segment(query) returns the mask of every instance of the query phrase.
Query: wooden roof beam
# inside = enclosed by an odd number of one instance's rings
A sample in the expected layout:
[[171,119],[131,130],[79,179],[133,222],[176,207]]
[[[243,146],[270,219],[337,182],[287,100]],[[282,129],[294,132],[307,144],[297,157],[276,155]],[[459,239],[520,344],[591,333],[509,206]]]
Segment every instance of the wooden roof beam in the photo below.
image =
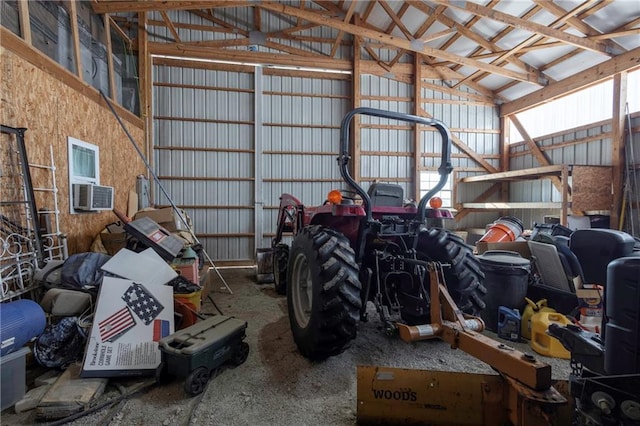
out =
[[[344,32],[340,31],[337,36],[329,56],[334,58],[344,36]],[[355,10],[355,6],[358,4],[354,0],[350,5],[345,15],[344,22],[348,23],[351,19]]]
[[[505,64],[507,57],[518,54],[523,48],[531,46],[544,37],[537,35],[532,35],[507,52],[491,62],[492,63],[500,66]],[[553,28],[559,26],[566,25],[566,21],[582,11],[595,0],[591,0],[580,5],[553,21],[548,27]],[[485,77],[489,74],[477,72],[467,77],[475,82],[478,82]],[[556,81],[550,79],[550,82]],[[500,62],[501,59],[504,62]]]
[[[547,157],[542,151],[535,141],[530,136],[524,127],[515,114],[508,117],[512,120],[511,121],[515,126],[520,134],[524,139],[530,151],[534,156],[541,166],[548,166],[552,165],[551,161]],[[552,183],[558,191],[562,192],[562,185],[559,177],[555,176],[550,179]]]
[[173,24],[171,20],[170,20],[166,11],[162,10],[160,13],[164,21],[168,27],[173,36],[175,41],[177,42],[181,42],[181,40],[178,33],[176,28]]
[[[578,13],[576,13],[568,18],[566,22],[572,27],[583,33],[585,35],[592,40],[603,40],[596,37],[602,34],[601,33],[577,17]],[[563,16],[568,12],[563,8],[552,1],[542,0],[532,0],[538,5],[557,17]],[[615,51],[613,50],[619,49],[624,52],[628,50],[618,44],[610,40],[605,41],[608,45],[610,50]],[[584,3],[588,4],[589,2]]]
[[542,35],[580,48],[612,56],[615,52],[611,51],[609,46],[605,43],[591,40],[568,33],[528,20],[523,19],[492,9],[471,2],[457,3],[440,0],[434,0],[438,3],[445,3],[450,6],[490,19],[500,22],[519,29]]
[[[480,47],[473,52],[479,53],[483,48],[491,52],[502,49],[494,43],[477,34],[470,29],[471,25],[475,24],[481,17],[476,16],[470,20],[467,24],[461,25],[449,17],[443,14],[439,14],[437,20],[443,24],[458,31],[458,34],[447,41],[440,49],[444,50],[452,44],[452,40],[459,38],[459,36],[463,36],[477,43]],[[547,81],[550,79],[534,67],[527,64],[518,58],[509,56],[507,60],[520,68],[537,76],[539,81]],[[420,2],[411,1],[410,4],[425,13],[431,15],[432,9],[427,5]],[[492,5],[498,2],[492,2],[488,5]],[[458,85],[462,84],[459,81]]]
[[[388,4],[385,0],[378,0],[378,4],[384,9],[387,14],[393,21],[396,27],[398,27],[408,40],[413,40],[413,35],[404,24],[401,19],[393,10]],[[390,34],[390,30],[386,33]]]
[[610,78],[616,74],[625,71],[630,71],[636,68],[640,67],[640,47],[615,57],[603,63],[594,66],[565,79],[553,83],[546,87],[521,98],[505,104],[501,105],[501,115],[511,115],[572,93],[581,89]]
[[[256,52],[225,49],[199,45],[195,46],[185,43],[169,43],[149,42],[148,45],[151,54],[158,55],[182,57],[189,57],[207,60],[215,59],[245,63],[254,63],[293,66],[302,66],[312,68],[322,68],[347,71],[351,71],[352,66],[350,61],[333,59],[317,55],[312,57],[289,54],[278,55],[261,52]],[[239,42],[244,42],[244,40],[239,40]]]
[[302,18],[308,21],[313,22],[341,30],[357,36],[365,37],[382,42],[386,44],[419,53],[464,64],[474,68],[476,68],[514,79],[540,84],[536,76],[530,73],[522,73],[487,64],[454,54],[429,47],[419,40],[403,40],[378,31],[369,29],[346,23],[340,20],[334,19],[325,15],[281,4],[271,3],[260,3],[259,7],[278,12],[283,14]]
[[[470,157],[470,158],[481,166],[490,173],[496,173],[498,170],[494,167],[478,154],[469,147],[466,143],[456,136],[452,134],[451,138],[453,144]],[[420,115],[429,118],[433,118],[433,116],[426,111],[421,107],[418,110]]]
[[219,1],[128,1],[108,0],[92,1],[92,7],[97,14],[127,12],[145,12],[167,10],[192,10],[218,8],[225,8],[242,7],[250,5],[247,1],[227,1],[223,0]]

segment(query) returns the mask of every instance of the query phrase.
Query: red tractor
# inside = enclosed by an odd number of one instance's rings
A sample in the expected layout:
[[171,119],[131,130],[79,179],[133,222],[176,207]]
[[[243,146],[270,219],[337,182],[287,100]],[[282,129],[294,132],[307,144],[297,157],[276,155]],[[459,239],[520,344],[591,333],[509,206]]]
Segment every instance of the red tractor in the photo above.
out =
[[[367,320],[367,303],[372,301],[388,334],[394,334],[398,324],[421,325],[430,323],[430,279],[427,263],[435,261],[443,265],[447,289],[460,310],[474,316],[485,307],[483,300],[486,290],[483,284],[484,275],[470,247],[458,236],[443,228],[443,219],[452,217],[451,213],[432,201],[429,209],[426,204],[444,185],[452,169],[450,161],[451,137],[449,129],[439,120],[368,108],[358,108],[348,113],[342,121],[338,162],[346,188],[332,191],[322,206],[306,207],[294,196],[285,193],[281,196],[276,235],[272,243],[275,288],[281,295],[286,293],[290,324],[294,339],[301,353],[309,359],[319,360],[342,352],[356,336],[357,322]],[[398,185],[374,183],[365,191],[351,176],[348,168],[350,124],[356,114],[392,119],[435,127],[442,138],[442,150],[439,182],[417,204],[404,202],[402,188]],[[291,247],[281,241],[285,233],[294,235]]]

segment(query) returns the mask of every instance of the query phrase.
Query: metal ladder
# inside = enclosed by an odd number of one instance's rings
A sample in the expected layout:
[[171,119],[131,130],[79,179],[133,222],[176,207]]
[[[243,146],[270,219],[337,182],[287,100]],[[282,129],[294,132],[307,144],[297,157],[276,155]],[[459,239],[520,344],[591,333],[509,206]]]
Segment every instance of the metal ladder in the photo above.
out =
[[60,231],[59,220],[58,198],[57,196],[58,190],[56,182],[56,170],[53,153],[53,148],[50,144],[50,165],[29,164],[29,168],[44,170],[50,172],[50,179],[51,187],[34,187],[32,191],[43,193],[43,198],[50,194],[50,198],[44,205],[49,205],[49,201],[53,204],[53,209],[41,208],[37,211],[39,218],[39,223],[41,235],[42,248],[45,262],[52,260],[64,260],[68,257],[67,240],[67,236]]

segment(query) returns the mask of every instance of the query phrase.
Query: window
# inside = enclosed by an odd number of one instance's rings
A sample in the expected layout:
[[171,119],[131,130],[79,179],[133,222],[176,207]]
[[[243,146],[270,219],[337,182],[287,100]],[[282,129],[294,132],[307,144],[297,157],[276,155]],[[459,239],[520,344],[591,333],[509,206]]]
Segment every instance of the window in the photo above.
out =
[[[426,171],[422,171],[420,174],[420,197],[422,197],[430,190],[436,186],[440,179],[440,174],[436,172]],[[442,208],[453,208],[452,199],[451,176],[450,174],[443,188],[434,196],[440,197],[443,202]]]
[[99,147],[95,145],[76,139],[72,137],[68,137],[68,165],[69,169],[70,213],[77,213],[73,207],[73,184],[81,183],[98,185],[100,184],[99,165]]

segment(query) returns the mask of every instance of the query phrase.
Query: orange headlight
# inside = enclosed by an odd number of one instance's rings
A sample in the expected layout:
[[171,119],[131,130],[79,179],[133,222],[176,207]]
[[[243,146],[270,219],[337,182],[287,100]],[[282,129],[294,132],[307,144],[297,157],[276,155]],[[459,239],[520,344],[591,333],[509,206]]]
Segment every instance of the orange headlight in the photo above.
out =
[[330,203],[335,204],[339,204],[341,203],[343,198],[340,190],[331,190],[328,194],[327,199]]
[[434,197],[430,199],[429,203],[430,207],[434,209],[438,209],[441,208],[443,203],[441,198],[439,197]]

